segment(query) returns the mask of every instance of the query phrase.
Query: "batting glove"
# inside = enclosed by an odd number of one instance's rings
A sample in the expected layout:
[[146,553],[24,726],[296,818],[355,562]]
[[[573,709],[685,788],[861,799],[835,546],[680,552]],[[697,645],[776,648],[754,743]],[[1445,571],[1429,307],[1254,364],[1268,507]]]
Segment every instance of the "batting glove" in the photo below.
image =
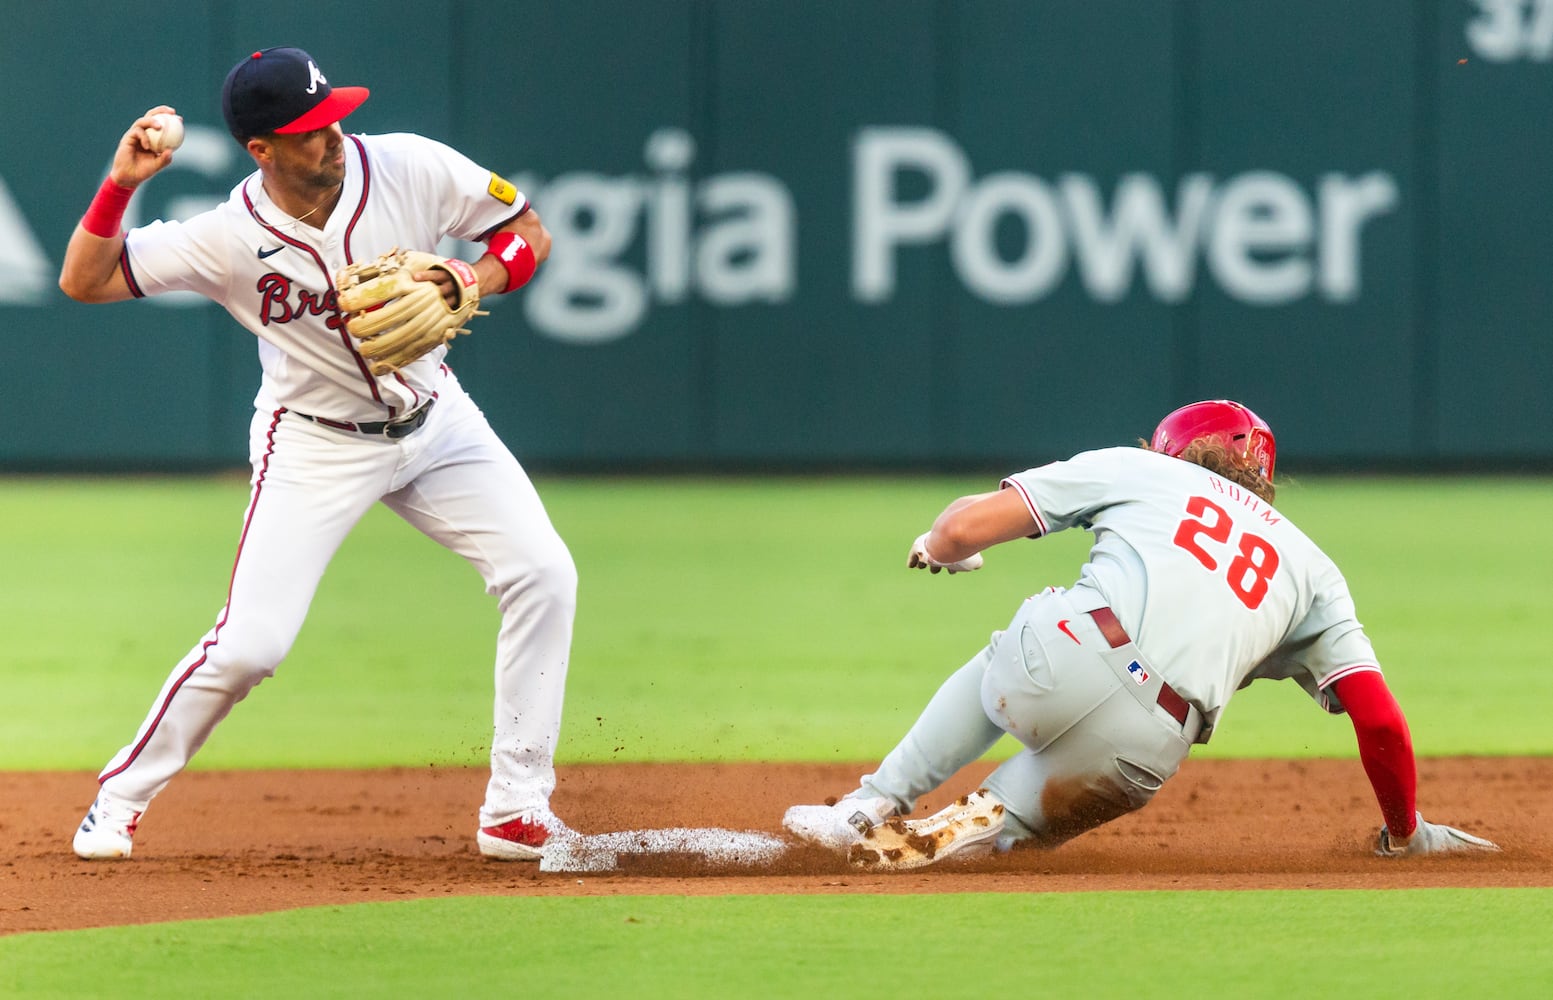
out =
[[908,563],[909,568],[929,568],[931,573],[936,574],[945,569],[951,574],[974,571],[981,568],[984,563],[981,553],[975,553],[964,559],[951,563],[944,563],[935,559],[928,553],[926,545],[929,532],[925,532],[917,538],[913,545]]
[[1491,841],[1468,834],[1461,830],[1448,826],[1428,823],[1417,813],[1417,826],[1413,834],[1404,841],[1399,841],[1383,826],[1379,833],[1376,855],[1382,857],[1395,857],[1466,852],[1497,852],[1501,849]]

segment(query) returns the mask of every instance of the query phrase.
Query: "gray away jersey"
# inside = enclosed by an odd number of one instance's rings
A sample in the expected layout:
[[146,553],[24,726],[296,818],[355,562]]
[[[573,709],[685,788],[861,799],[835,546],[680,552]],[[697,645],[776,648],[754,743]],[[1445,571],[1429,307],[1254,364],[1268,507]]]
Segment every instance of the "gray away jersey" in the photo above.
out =
[[1197,704],[1214,726],[1233,692],[1254,680],[1292,678],[1328,711],[1343,711],[1328,687],[1346,673],[1379,669],[1374,651],[1357,618],[1346,582],[1334,563],[1288,519],[1253,493],[1194,464],[1139,448],[1118,447],[1093,451],[1007,477],[1002,485],[1020,491],[1042,535],[1077,526],[1093,531],[1095,541],[1078,583],[1101,593],[1146,657],[1182,695]]

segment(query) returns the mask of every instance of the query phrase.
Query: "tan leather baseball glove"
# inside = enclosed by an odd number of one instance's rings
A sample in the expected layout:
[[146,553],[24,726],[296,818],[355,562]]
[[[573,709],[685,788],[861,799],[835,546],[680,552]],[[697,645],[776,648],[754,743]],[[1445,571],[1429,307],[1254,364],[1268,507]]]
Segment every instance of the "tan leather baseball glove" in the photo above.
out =
[[[487,314],[478,310],[479,294],[477,277],[468,263],[421,251],[407,251],[396,248],[372,261],[353,263],[338,272],[335,279],[339,308],[344,315],[347,332],[358,341],[358,350],[375,376],[385,375],[406,366],[461,333],[470,332],[463,325],[473,316]],[[436,281],[414,279],[414,273],[441,270],[451,275],[458,290],[458,304],[449,305]]]

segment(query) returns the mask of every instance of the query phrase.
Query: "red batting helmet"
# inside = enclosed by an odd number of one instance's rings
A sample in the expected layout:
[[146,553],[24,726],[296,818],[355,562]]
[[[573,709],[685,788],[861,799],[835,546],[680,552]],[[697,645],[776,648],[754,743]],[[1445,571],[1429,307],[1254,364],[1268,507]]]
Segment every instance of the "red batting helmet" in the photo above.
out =
[[1152,450],[1174,457],[1179,455],[1193,440],[1212,437],[1243,457],[1256,460],[1263,476],[1271,482],[1276,458],[1276,443],[1269,425],[1245,405],[1229,400],[1212,400],[1193,403],[1174,410],[1163,419],[1154,432],[1150,446]]

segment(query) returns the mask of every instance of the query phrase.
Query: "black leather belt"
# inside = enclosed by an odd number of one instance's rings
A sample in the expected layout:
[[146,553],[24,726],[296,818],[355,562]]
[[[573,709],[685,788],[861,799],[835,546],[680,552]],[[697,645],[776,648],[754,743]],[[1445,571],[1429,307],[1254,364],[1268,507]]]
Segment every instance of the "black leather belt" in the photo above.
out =
[[434,397],[413,411],[398,418],[386,421],[360,423],[348,421],[339,421],[307,414],[292,410],[296,416],[329,428],[371,436],[382,435],[393,440],[404,437],[415,431],[425,423],[435,401]]
[[[1109,607],[1101,607],[1088,612],[1106,640],[1113,649],[1128,644],[1131,640]],[[1161,679],[1161,685],[1157,700],[1158,704],[1163,708],[1184,727],[1189,717],[1188,702]]]

